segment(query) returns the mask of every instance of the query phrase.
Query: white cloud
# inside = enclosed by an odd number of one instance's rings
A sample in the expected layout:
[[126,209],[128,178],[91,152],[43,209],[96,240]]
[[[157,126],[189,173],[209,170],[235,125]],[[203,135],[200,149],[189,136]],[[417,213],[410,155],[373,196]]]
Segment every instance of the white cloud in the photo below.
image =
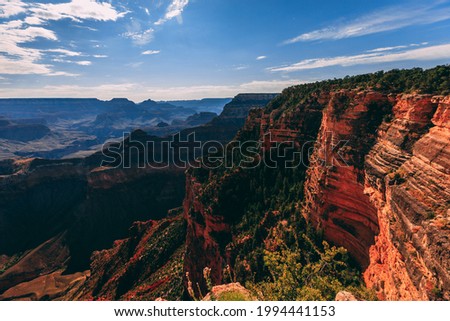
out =
[[172,0],[171,4],[169,5],[163,18],[159,19],[155,24],[156,25],[161,25],[170,20],[177,18],[180,23],[182,22],[181,17],[183,11],[185,7],[189,4],[189,0]]
[[83,29],[95,32],[99,31],[98,29],[86,26],[78,25],[74,25],[74,27],[81,29]]
[[45,20],[53,20],[70,19],[79,22],[83,20],[114,21],[125,16],[128,12],[118,12],[109,2],[98,2],[94,0],[72,0],[69,2],[56,4],[46,3],[37,3],[28,9],[33,15],[35,17]]
[[155,55],[160,53],[160,50],[147,50],[143,52],[142,51],[142,55]]
[[56,53],[60,54],[64,56],[71,56],[69,57],[80,56],[81,54],[81,52],[77,52],[61,48],[57,48],[59,49],[53,49],[43,50],[43,51],[52,53]]
[[263,56],[259,56],[255,59],[258,60],[263,60],[267,58],[267,56],[265,56],[261,55]]
[[71,73],[60,71],[56,71],[58,72],[52,72],[48,74],[44,75],[47,76],[53,77],[57,76],[74,77],[76,77],[80,75],[78,74]]
[[367,52],[372,53],[384,52],[391,51],[397,51],[403,49],[414,47],[419,47],[424,46],[428,44],[428,42],[423,42],[419,44],[415,43],[414,43],[406,45],[402,45],[386,47],[382,47],[369,50],[365,51]]
[[27,4],[23,3],[22,1],[14,0],[0,0],[0,18],[6,18],[11,17],[27,11],[26,10]]
[[68,60],[60,58],[55,58],[51,60],[54,62],[62,63],[75,64],[82,66],[88,66],[92,64],[92,62],[90,61],[78,61]]
[[132,20],[130,24],[127,25],[127,32],[123,33],[122,35],[123,37],[131,39],[135,45],[141,46],[149,43],[153,40],[154,34],[154,29],[152,28],[143,28],[140,22],[136,20]]
[[108,56],[106,55],[96,54],[92,56],[95,58],[108,58]]
[[151,28],[143,31],[129,31],[121,35],[125,37],[130,38],[133,42],[133,43],[140,46],[145,45],[149,43],[153,40],[154,36],[154,29]]
[[38,38],[42,38],[55,41],[57,38],[56,34],[52,31],[41,27],[32,27],[24,25],[22,21],[17,20],[13,20],[0,25],[0,35],[2,39],[0,43],[0,74],[46,74],[51,73],[51,66],[37,63],[42,57],[41,50],[30,48],[22,47],[21,44],[30,42]]
[[33,25],[41,25],[44,21],[41,19],[37,17],[31,16],[27,17],[26,17],[24,21],[26,24]]
[[349,56],[340,56],[328,58],[321,58],[307,59],[291,65],[278,67],[272,67],[267,70],[274,72],[292,72],[310,69],[314,69],[333,66],[348,66],[365,64],[386,63],[398,61],[416,60],[425,61],[429,61],[443,59],[450,59],[450,44],[442,44],[444,45],[439,45],[401,51],[389,52],[391,51],[382,51]]
[[450,19],[450,9],[448,6],[444,7],[440,6],[441,1],[425,6],[415,6],[391,7],[363,16],[351,21],[312,31],[313,32],[304,33],[294,38],[285,41],[284,44],[290,44],[299,42],[319,40],[333,40],[361,36],[403,28],[408,26],[430,24]]
[[92,62],[90,61],[76,61],[73,63],[83,66],[88,66],[92,64]]
[[369,52],[379,52],[390,51],[400,49],[404,49],[409,47],[405,45],[401,45],[399,46],[387,47],[383,47],[370,50],[366,51]]
[[249,68],[249,66],[245,65],[241,65],[234,67],[233,70],[239,71],[244,70]]

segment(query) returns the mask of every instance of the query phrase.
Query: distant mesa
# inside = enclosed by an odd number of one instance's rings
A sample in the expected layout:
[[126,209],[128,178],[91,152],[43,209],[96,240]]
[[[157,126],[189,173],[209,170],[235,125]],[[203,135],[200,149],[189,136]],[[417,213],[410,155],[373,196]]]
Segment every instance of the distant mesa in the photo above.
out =
[[23,122],[18,122],[6,119],[7,118],[0,118],[0,139],[14,140],[17,141],[26,142],[42,138],[51,132],[49,128],[43,124],[37,123],[31,123]]

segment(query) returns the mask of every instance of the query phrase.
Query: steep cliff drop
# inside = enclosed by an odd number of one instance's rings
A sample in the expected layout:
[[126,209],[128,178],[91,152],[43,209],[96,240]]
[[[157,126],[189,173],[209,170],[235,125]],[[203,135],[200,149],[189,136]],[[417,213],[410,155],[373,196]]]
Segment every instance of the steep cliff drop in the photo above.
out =
[[[448,169],[449,147],[448,117],[448,97],[434,97],[430,95],[413,95],[383,96],[374,92],[363,96],[357,95],[351,99],[351,104],[338,119],[336,115],[336,106],[332,99],[324,115],[318,142],[327,145],[325,134],[332,132],[335,140],[348,140],[349,144],[336,152],[346,160],[346,166],[314,166],[309,170],[306,185],[306,203],[305,212],[319,229],[323,230],[325,238],[348,249],[363,267],[366,284],[376,290],[380,299],[395,300],[424,300],[448,298],[449,278],[448,260],[449,256],[448,229],[449,224],[448,215],[450,179]],[[367,116],[371,109],[380,113],[385,122],[371,125]],[[323,148],[319,148],[313,157],[324,162]],[[382,111],[381,107],[393,103],[392,114]]]
[[380,232],[375,239],[375,243],[370,249],[370,264],[364,274],[367,285],[376,289],[381,299],[396,300],[407,300],[450,299],[450,270],[449,266],[450,252],[449,228],[450,184],[450,112],[449,97],[432,97],[428,95],[402,95],[397,97],[397,102],[393,110],[393,121],[386,124],[380,129],[376,144],[366,159],[365,192],[377,210]]

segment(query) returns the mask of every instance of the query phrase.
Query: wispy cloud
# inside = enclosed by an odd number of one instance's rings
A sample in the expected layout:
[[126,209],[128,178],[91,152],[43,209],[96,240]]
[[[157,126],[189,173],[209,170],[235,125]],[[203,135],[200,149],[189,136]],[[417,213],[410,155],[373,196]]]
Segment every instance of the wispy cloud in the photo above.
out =
[[132,40],[134,44],[140,46],[145,45],[149,43],[153,40],[154,36],[154,29],[151,28],[146,30],[140,31],[129,31],[121,35]]
[[71,0],[70,2],[57,4],[45,3],[47,4],[37,3],[29,7],[28,10],[32,12],[34,17],[44,20],[53,20],[70,19],[79,22],[83,20],[114,21],[125,16],[129,12],[118,12],[109,2],[105,2],[88,0]]
[[108,55],[94,54],[96,55],[93,55],[94,58],[108,58]]
[[57,48],[59,49],[52,49],[44,50],[42,51],[53,53],[61,54],[61,55],[74,57],[75,56],[80,56],[81,54],[81,52],[77,52],[61,48]]
[[27,4],[21,1],[1,0],[0,1],[0,18],[6,18],[10,17],[15,16],[26,11]]
[[402,45],[387,47],[382,47],[369,50],[366,51],[368,52],[379,52],[392,51],[409,48],[412,47],[418,47],[428,45],[428,42],[423,42],[419,44],[415,43],[414,43],[406,45]]
[[259,56],[255,59],[258,60],[263,60],[267,58],[267,56],[261,55],[263,56]]
[[138,68],[143,65],[144,62],[140,61],[141,62],[134,62],[126,64],[127,67],[130,67],[135,69]]
[[76,61],[73,63],[83,66],[89,66],[93,63],[90,61]]
[[127,26],[127,32],[123,33],[122,35],[123,37],[131,39],[135,45],[141,46],[145,45],[149,43],[153,40],[154,36],[154,29],[152,28],[147,28],[143,27],[139,21],[135,20],[134,20],[128,25]]
[[181,17],[185,7],[189,4],[189,0],[172,0],[171,4],[169,5],[163,18],[162,18],[155,22],[155,25],[161,25],[170,20],[177,18],[180,24],[182,22]]
[[59,58],[55,58],[51,61],[61,63],[76,64],[82,66],[88,66],[92,64],[92,62],[90,61],[76,61],[70,60]]
[[450,44],[444,44],[442,45],[438,45],[401,51],[381,51],[348,56],[340,56],[328,58],[322,58],[306,59],[291,65],[270,68],[267,70],[274,72],[292,72],[310,69],[314,69],[335,66],[349,66],[366,64],[385,63],[400,61],[414,60],[423,61],[430,61],[442,59],[450,59]]
[[403,28],[408,26],[430,24],[450,19],[450,6],[446,3],[440,1],[427,5],[417,6],[389,7],[360,17],[351,21],[337,24],[324,28],[312,31],[284,41],[283,44],[290,44],[300,42],[319,40],[334,40],[346,38],[362,36],[392,30]]
[[237,66],[236,66],[232,69],[238,71],[249,69],[248,68],[250,67],[247,65],[239,65]]
[[155,55],[160,53],[160,50],[147,50],[141,53],[143,55]]

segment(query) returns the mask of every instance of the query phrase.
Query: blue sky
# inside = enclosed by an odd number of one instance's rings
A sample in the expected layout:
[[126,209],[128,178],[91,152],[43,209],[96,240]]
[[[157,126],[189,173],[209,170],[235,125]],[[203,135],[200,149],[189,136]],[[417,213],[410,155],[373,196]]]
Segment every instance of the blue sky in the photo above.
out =
[[278,92],[289,85],[392,68],[429,67],[450,62],[450,0],[411,1],[259,0],[137,0],[133,1],[101,0],[40,0],[36,1],[0,0],[0,97],[97,97],[103,99],[126,97],[135,101],[141,101],[149,98],[157,100],[186,99],[209,97],[230,97],[240,92]]

